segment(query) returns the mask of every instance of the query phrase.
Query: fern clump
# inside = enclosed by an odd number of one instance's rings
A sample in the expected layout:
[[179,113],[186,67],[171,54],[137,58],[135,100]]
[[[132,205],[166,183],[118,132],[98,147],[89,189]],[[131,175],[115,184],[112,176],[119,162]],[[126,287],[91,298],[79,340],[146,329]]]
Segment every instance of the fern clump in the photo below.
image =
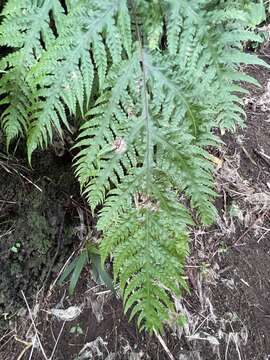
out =
[[26,136],[29,161],[34,150],[48,145],[52,140],[55,132],[62,136],[63,128],[69,128],[69,115],[80,115],[80,132],[76,142],[75,173],[92,210],[100,209],[97,227],[102,233],[100,250],[103,261],[112,253],[114,261],[114,278],[120,285],[126,312],[130,311],[130,318],[137,316],[139,328],[160,332],[174,308],[171,294],[181,294],[187,287],[184,275],[185,260],[188,254],[188,230],[196,221],[208,226],[215,220],[216,210],[212,202],[215,197],[213,174],[214,167],[207,149],[217,146],[221,141],[212,132],[213,128],[232,130],[243,123],[242,99],[235,94],[247,92],[238,82],[256,83],[255,79],[239,71],[239,64],[266,64],[257,57],[243,52],[243,43],[250,40],[260,42],[260,36],[254,32],[254,26],[265,18],[263,3],[254,1],[174,0],[151,1],[141,0],[68,1],[48,0],[29,0],[22,2],[9,0],[2,13],[3,18],[0,30],[0,43],[14,50],[1,60],[1,104],[6,106],[2,116],[2,125],[8,144],[19,136]]

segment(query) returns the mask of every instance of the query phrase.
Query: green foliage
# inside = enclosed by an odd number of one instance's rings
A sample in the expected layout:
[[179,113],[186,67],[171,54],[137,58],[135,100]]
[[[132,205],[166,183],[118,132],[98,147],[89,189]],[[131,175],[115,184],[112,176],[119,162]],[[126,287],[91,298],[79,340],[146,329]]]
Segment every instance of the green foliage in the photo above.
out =
[[[261,37],[253,31],[257,23],[266,19],[262,1],[168,0],[157,1],[135,0],[131,4],[126,0],[68,0],[64,9],[59,0],[29,0],[22,2],[9,0],[2,13],[4,18],[0,30],[0,43],[15,50],[1,60],[1,104],[7,105],[2,117],[2,124],[8,143],[18,136],[26,136],[29,159],[36,148],[47,146],[52,140],[55,132],[61,135],[63,127],[69,128],[68,117],[80,112],[83,119],[76,144],[75,173],[92,210],[100,209],[97,227],[103,234],[100,249],[103,261],[112,253],[114,260],[114,282],[119,281],[125,307],[131,318],[137,315],[139,329],[161,332],[173,309],[172,293],[181,294],[187,287],[184,276],[185,259],[188,254],[188,232],[194,221],[207,225],[214,221],[216,212],[212,202],[215,197],[211,157],[206,149],[219,145],[220,141],[212,132],[213,128],[234,130],[237,125],[243,125],[242,99],[235,94],[247,92],[238,82],[258,83],[254,79],[239,70],[239,64],[267,65],[255,55],[243,53],[243,43],[250,40],[260,43]],[[82,269],[88,258],[86,249],[68,270],[68,276],[72,271],[71,290],[75,287]]]
[[70,275],[69,290],[70,295],[73,295],[77,285],[82,272],[86,265],[90,263],[92,264],[92,269],[93,275],[96,281],[101,284],[105,284],[110,290],[114,292],[114,289],[111,277],[104,269],[101,264],[101,260],[99,250],[93,245],[88,243],[79,255],[77,255],[73,261],[66,267],[61,276],[59,282],[62,284]]

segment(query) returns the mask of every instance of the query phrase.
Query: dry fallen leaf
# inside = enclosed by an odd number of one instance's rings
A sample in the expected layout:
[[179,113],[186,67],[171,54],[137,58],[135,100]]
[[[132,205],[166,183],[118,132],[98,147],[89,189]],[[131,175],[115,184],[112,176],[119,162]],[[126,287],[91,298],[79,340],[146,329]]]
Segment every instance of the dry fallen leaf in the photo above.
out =
[[78,317],[81,313],[81,308],[76,306],[72,306],[66,309],[51,309],[50,312],[53,315],[58,319],[64,321],[72,321]]

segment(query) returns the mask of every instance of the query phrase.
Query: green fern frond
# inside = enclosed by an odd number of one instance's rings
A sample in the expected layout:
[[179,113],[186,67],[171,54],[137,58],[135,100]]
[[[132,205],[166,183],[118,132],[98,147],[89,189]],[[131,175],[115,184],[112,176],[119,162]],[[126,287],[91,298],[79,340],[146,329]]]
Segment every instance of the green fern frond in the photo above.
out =
[[23,4],[16,1],[8,1],[3,11],[4,19],[0,27],[0,42],[1,46],[7,46],[18,50],[14,53],[9,55],[1,60],[0,67],[4,72],[1,82],[1,93],[6,97],[1,103],[10,104],[2,116],[2,122],[4,130],[6,134],[8,143],[20,134],[26,133],[29,125],[29,111],[32,105],[32,84],[28,81],[27,77],[30,70],[37,62],[45,50],[42,42],[45,42],[48,48],[56,36],[49,25],[50,19],[50,13],[56,15],[60,23],[64,11],[60,4],[56,1],[48,0],[41,3],[39,2],[25,1]]
[[[31,91],[25,81],[21,71],[17,71],[17,68],[8,73],[8,75],[4,74],[1,80],[0,96],[4,96],[0,102],[0,105],[3,105],[7,108],[2,112],[1,117],[2,128],[3,128],[7,141],[7,147],[13,139],[26,132],[29,122],[29,109],[31,106]],[[6,89],[13,89],[7,95]]]
[[180,35],[183,25],[183,15],[182,15],[180,2],[174,2],[171,5],[169,12],[167,21],[168,25],[167,37],[168,45],[168,49],[171,55],[175,55],[178,53],[179,45],[179,41]]
[[[12,53],[1,59],[1,105],[5,106],[1,122],[9,144],[17,135],[26,135],[29,161],[35,148],[45,147],[52,142],[55,132],[62,136],[63,128],[69,128],[69,116],[79,114],[81,119],[79,135],[74,147],[76,176],[93,212],[99,209],[97,229],[103,233],[100,248],[103,261],[112,253],[114,261],[114,280],[120,284],[126,311],[131,318],[136,317],[140,329],[161,332],[174,309],[172,295],[181,293],[187,289],[184,273],[185,260],[188,253],[188,233],[195,218],[205,225],[212,223],[217,215],[213,202],[215,196],[213,176],[214,168],[208,149],[219,146],[221,141],[212,133],[213,128],[233,129],[244,122],[243,100],[237,94],[247,93],[241,84],[247,82],[258,85],[257,81],[239,70],[239,64],[252,64],[269,67],[260,58],[243,52],[243,44],[247,41],[261,42],[260,35],[253,32],[255,24],[265,18],[263,3],[243,0],[216,1],[210,0],[135,0],[131,2],[124,0],[67,0],[63,9],[61,0],[27,0],[23,2],[9,0],[2,13],[3,19],[0,29],[0,44],[9,47]],[[77,281],[86,257],[82,256],[73,278],[74,285]]]
[[97,101],[97,106],[88,112],[89,120],[83,124],[79,138],[75,147],[85,147],[78,155],[78,158],[75,164],[76,168],[75,172],[86,195],[93,210],[100,204],[104,202],[106,192],[110,189],[111,185],[117,187],[124,177],[126,172],[136,165],[133,148],[127,151],[127,142],[130,141],[126,136],[126,128],[132,119],[129,114],[123,111],[121,107],[125,107],[125,101],[126,93],[134,80],[134,76],[139,68],[138,55],[136,52],[133,57],[121,63],[121,70],[117,73],[118,79],[111,78],[111,74],[108,75],[108,81],[110,88],[114,82],[112,89]]
[[130,15],[126,1],[121,1],[119,6],[119,10],[117,22],[117,26],[118,26],[122,42],[125,49],[129,57],[131,56],[132,46],[132,41],[131,22]]
[[[140,329],[162,331],[164,323],[169,318],[168,309],[173,309],[173,304],[170,295],[170,290],[178,294],[186,287],[183,277],[184,270],[183,263],[188,252],[188,244],[185,226],[187,215],[186,210],[174,201],[167,203],[173,199],[167,198],[166,209],[155,208],[153,204],[141,204],[141,208],[134,208],[127,214],[123,216],[116,226],[109,228],[105,233],[101,248],[104,258],[112,251],[115,255],[114,264],[114,275],[116,280],[119,276],[120,285],[123,292],[126,313],[131,309],[130,318],[138,314],[137,322]],[[162,228],[166,229],[166,233],[159,230]],[[129,246],[132,241],[133,247]]]
[[[58,111],[59,107],[66,106],[70,113],[76,114],[76,105],[79,104],[82,114],[91,96],[91,86],[94,80],[94,65],[98,70],[100,88],[102,89],[107,70],[107,56],[104,44],[100,33],[111,23],[117,7],[114,3],[107,2],[106,4],[102,4],[93,11],[89,11],[84,2],[79,2],[67,15],[64,21],[64,25],[65,31],[56,38],[54,43],[50,49],[41,58],[38,63],[32,70],[31,74],[34,78],[37,90],[35,94],[36,102],[33,109],[33,116],[31,120],[31,126],[28,136],[28,142],[29,158],[36,146],[44,146],[44,140],[50,136],[52,125],[59,131],[61,127],[58,115],[60,115],[60,119],[66,126],[67,124],[65,120]],[[93,63],[90,56],[91,44],[93,47]],[[44,98],[48,101],[40,101],[39,98]],[[76,30],[73,28],[76,23]],[[104,9],[105,5],[109,6]],[[87,83],[87,91],[85,89]]]

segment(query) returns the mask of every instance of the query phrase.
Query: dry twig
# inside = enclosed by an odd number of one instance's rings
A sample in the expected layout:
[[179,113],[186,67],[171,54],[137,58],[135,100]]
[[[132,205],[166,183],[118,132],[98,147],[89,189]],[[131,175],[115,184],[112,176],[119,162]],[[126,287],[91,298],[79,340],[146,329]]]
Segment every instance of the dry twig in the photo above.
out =
[[168,348],[165,342],[161,336],[155,331],[155,335],[165,351],[170,359],[171,360],[175,360],[174,356],[172,354]]
[[22,295],[28,311],[29,313],[30,318],[35,331],[35,336],[38,342],[40,349],[45,360],[49,360],[47,356],[41,343],[38,331],[33,318],[32,313],[26,298],[24,292],[21,290]]

